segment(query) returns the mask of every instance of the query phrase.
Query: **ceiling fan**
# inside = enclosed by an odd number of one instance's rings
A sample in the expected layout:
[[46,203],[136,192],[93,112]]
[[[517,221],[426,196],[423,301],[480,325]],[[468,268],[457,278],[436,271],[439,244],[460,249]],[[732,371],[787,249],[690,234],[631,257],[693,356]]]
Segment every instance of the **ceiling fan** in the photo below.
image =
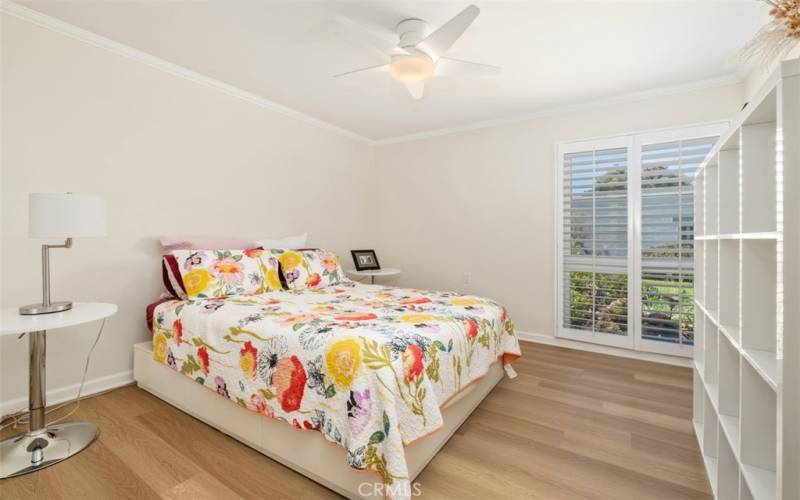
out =
[[480,9],[474,5],[470,5],[433,32],[423,19],[411,18],[400,21],[393,32],[389,30],[379,33],[345,18],[338,17],[337,21],[346,28],[358,34],[360,38],[390,58],[389,63],[354,70],[334,75],[335,79],[359,74],[388,72],[394,79],[405,85],[414,99],[423,98],[425,81],[436,76],[491,76],[501,74],[501,67],[444,57],[448,49],[459,39],[480,13]]

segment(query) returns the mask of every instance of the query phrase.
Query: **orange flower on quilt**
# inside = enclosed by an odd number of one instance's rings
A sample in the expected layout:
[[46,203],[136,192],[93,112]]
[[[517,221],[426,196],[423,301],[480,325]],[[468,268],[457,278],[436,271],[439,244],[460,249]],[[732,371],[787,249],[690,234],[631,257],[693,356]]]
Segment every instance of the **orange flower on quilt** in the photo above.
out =
[[259,247],[255,248],[250,248],[243,250],[244,255],[245,255],[250,258],[257,258],[261,256],[263,252],[263,249]]
[[275,390],[283,411],[288,412],[296,411],[300,408],[307,379],[307,377],[304,367],[296,355],[279,359],[272,379]]
[[306,286],[310,288],[310,287],[314,287],[318,285],[321,281],[321,276],[317,273],[311,273],[306,280]]

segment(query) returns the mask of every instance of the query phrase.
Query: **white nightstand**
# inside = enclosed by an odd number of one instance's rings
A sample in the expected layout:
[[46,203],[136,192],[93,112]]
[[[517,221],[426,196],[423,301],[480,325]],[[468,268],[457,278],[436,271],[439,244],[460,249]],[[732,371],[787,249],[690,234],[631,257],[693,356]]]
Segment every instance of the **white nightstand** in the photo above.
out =
[[72,309],[55,313],[35,315],[20,315],[17,308],[3,309],[0,313],[0,336],[28,334],[30,359],[29,375],[29,431],[0,442],[0,479],[32,472],[64,460],[84,449],[100,435],[96,424],[85,422],[62,423],[47,427],[45,420],[46,392],[45,375],[46,331],[93,322],[112,316],[118,309],[116,305],[107,303],[74,303]]
[[371,270],[359,271],[352,269],[346,271],[349,275],[353,276],[362,277],[371,277],[371,284],[375,284],[375,277],[386,276],[392,276],[401,274],[401,269],[391,268],[384,268],[377,270]]

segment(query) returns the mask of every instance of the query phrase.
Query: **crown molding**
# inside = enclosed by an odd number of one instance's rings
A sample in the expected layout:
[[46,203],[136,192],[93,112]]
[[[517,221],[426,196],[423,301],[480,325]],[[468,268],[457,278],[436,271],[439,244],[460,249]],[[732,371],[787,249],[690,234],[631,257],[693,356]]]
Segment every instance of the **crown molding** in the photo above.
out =
[[112,52],[171,74],[205,86],[314,126],[369,145],[384,146],[483,129],[559,115],[645,100],[660,97],[725,86],[740,84],[742,80],[734,74],[678,85],[665,87],[576,103],[508,117],[469,123],[456,126],[375,140],[311,116],[221,81],[146,53],[9,0],[0,0],[0,11],[89,44]]
[[503,118],[474,122],[461,125],[373,141],[376,146],[384,146],[420,140],[482,129],[490,128],[548,117],[601,108],[616,105],[636,102],[661,97],[720,87],[740,84],[741,80],[735,73],[724,76],[677,85],[653,89],[586,101]]
[[270,110],[357,141],[369,144],[374,144],[373,140],[358,134],[277,103],[255,94],[173,63],[167,61],[102,36],[9,0],[0,0],[0,11],[34,24],[117,54],[185,79],[197,83]]

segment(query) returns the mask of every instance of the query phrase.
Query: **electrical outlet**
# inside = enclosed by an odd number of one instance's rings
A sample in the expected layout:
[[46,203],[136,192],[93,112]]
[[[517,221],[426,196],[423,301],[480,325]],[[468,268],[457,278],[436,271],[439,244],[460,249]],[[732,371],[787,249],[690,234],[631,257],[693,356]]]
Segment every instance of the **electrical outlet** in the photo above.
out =
[[471,278],[471,273],[463,273],[463,284],[467,285],[471,283],[472,277]]

